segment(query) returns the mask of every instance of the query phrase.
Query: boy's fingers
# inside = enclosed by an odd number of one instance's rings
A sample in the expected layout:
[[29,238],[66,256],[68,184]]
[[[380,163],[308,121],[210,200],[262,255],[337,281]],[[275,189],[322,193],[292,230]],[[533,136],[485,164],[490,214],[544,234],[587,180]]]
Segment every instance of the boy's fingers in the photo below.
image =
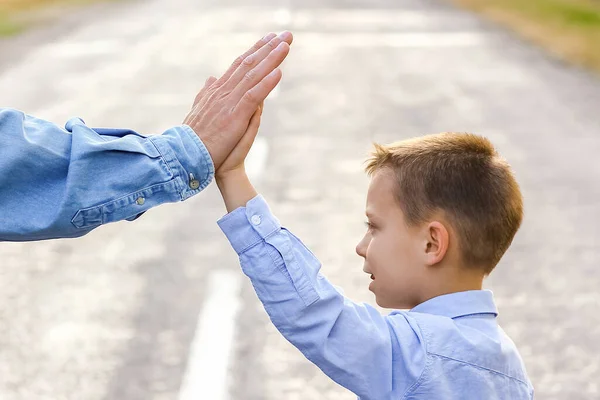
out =
[[242,118],[246,117],[247,118],[251,116],[264,101],[271,91],[275,88],[282,78],[282,74],[281,70],[277,68],[264,78],[262,81],[242,95],[240,100],[234,109],[234,113]]
[[[241,82],[248,81],[253,82],[253,86],[280,64],[283,60],[289,51],[289,46],[293,40],[293,35],[286,31],[273,38],[256,52],[246,57],[239,67],[238,67],[224,86],[225,89],[234,90]],[[287,48],[283,57],[278,46],[283,46]],[[276,58],[280,58],[280,62],[272,62]],[[271,60],[270,63],[264,64],[267,59]],[[262,65],[262,70],[257,69]],[[281,44],[286,42],[286,46]],[[259,77],[262,72],[263,74]]]
[[261,114],[260,110],[257,110],[251,119],[248,130],[251,135],[256,133],[257,132],[260,125]]
[[253,143],[257,135],[260,126],[262,111],[259,107],[255,112],[250,120],[249,126],[244,135],[240,141],[238,145],[245,149],[249,150]]
[[255,43],[251,48],[241,55],[237,57],[228,69],[219,80],[219,84],[222,84],[228,81],[233,73],[237,70],[246,58],[260,49],[274,38],[277,36],[273,33],[270,33]]
[[253,114],[251,118],[247,129],[245,133],[245,136],[249,134],[251,135],[256,132],[257,132],[260,125],[260,121],[262,114],[262,110],[260,104],[259,106]]
[[260,103],[262,104],[259,104],[254,114],[253,115],[253,116],[257,114],[262,115],[262,113],[264,106],[264,102],[264,101]]

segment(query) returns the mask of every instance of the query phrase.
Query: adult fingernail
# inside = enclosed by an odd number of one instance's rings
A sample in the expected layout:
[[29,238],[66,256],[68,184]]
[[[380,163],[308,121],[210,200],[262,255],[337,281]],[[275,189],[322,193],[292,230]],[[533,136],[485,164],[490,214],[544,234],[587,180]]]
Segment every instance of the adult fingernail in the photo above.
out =
[[283,31],[281,32],[280,32],[278,36],[281,39],[285,39],[288,35],[289,37],[289,32],[287,31]]
[[276,34],[274,33],[270,33],[266,35],[263,38],[263,40],[268,41],[274,38],[275,36],[276,38]]

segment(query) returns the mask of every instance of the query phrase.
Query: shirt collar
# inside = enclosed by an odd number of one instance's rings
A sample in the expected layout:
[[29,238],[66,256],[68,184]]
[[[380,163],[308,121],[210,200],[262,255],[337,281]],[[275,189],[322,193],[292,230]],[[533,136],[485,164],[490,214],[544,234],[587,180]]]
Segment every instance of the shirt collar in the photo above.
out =
[[414,312],[432,314],[444,316],[451,318],[455,318],[477,314],[493,314],[497,317],[498,313],[494,300],[493,293],[489,290],[473,290],[448,294],[435,297],[420,304],[409,311]]

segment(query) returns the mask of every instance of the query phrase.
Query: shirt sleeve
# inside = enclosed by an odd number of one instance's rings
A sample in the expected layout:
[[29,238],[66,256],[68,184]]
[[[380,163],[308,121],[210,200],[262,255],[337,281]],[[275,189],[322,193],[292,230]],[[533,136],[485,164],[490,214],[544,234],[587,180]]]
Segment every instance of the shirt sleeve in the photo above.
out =
[[[391,333],[398,329],[409,337],[412,331],[408,323],[400,316],[389,317],[381,315],[375,308],[365,304],[358,304],[346,298],[319,272],[321,265],[314,255],[272,215],[264,199],[259,195],[247,203],[246,207],[238,208],[217,222],[239,256],[243,272],[249,277],[259,298],[277,329],[311,361],[336,382],[356,394],[362,399],[390,399],[393,393],[401,392],[414,382],[420,371],[416,369],[407,369],[401,364],[397,370],[403,372],[397,377],[393,377],[394,362],[412,358],[417,349],[409,347],[414,343],[398,344],[396,334]],[[402,360],[394,360],[394,354],[400,355]]]
[[82,236],[100,225],[121,220],[133,220],[149,209],[162,203],[182,201],[204,189],[213,179],[214,167],[207,149],[190,127],[183,125],[172,128],[159,135],[147,137],[130,130],[118,129],[94,129],[87,127],[81,119],[75,118],[68,121],[64,129],[16,110],[0,108],[0,241],[23,241]]

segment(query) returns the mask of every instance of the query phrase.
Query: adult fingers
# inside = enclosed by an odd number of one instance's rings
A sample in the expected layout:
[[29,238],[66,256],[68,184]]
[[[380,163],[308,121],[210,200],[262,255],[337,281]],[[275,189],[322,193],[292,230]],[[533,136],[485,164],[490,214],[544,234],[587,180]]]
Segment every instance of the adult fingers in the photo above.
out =
[[[293,42],[293,36],[289,31],[285,31],[270,40],[255,52],[247,56],[242,62],[223,86],[224,90],[232,90],[238,86],[244,79],[247,79],[253,75],[253,70],[266,59],[270,57],[273,52],[283,43],[287,43],[288,47]],[[280,64],[278,64],[270,69],[265,75],[269,73]]]
[[212,76],[210,76],[206,81],[204,86],[199,92],[195,98],[194,102],[194,106],[202,99],[208,90],[214,83],[217,79],[216,77]]
[[234,116],[240,118],[240,119],[249,118],[264,101],[271,91],[275,88],[282,78],[282,74],[281,70],[277,68],[269,74],[256,85],[245,93],[235,107],[233,112]]
[[[260,64],[246,74],[242,80],[231,94],[233,100],[239,101],[246,93],[258,84],[277,68],[280,66],[289,53],[290,48],[287,43],[281,43],[277,48],[270,53],[268,57],[263,60]],[[265,99],[258,99],[261,102]]]
[[254,44],[251,48],[241,55],[237,57],[225,73],[219,78],[218,83],[220,85],[228,81],[233,73],[236,71],[246,58],[260,49],[278,35],[274,33],[269,33],[261,39]]

